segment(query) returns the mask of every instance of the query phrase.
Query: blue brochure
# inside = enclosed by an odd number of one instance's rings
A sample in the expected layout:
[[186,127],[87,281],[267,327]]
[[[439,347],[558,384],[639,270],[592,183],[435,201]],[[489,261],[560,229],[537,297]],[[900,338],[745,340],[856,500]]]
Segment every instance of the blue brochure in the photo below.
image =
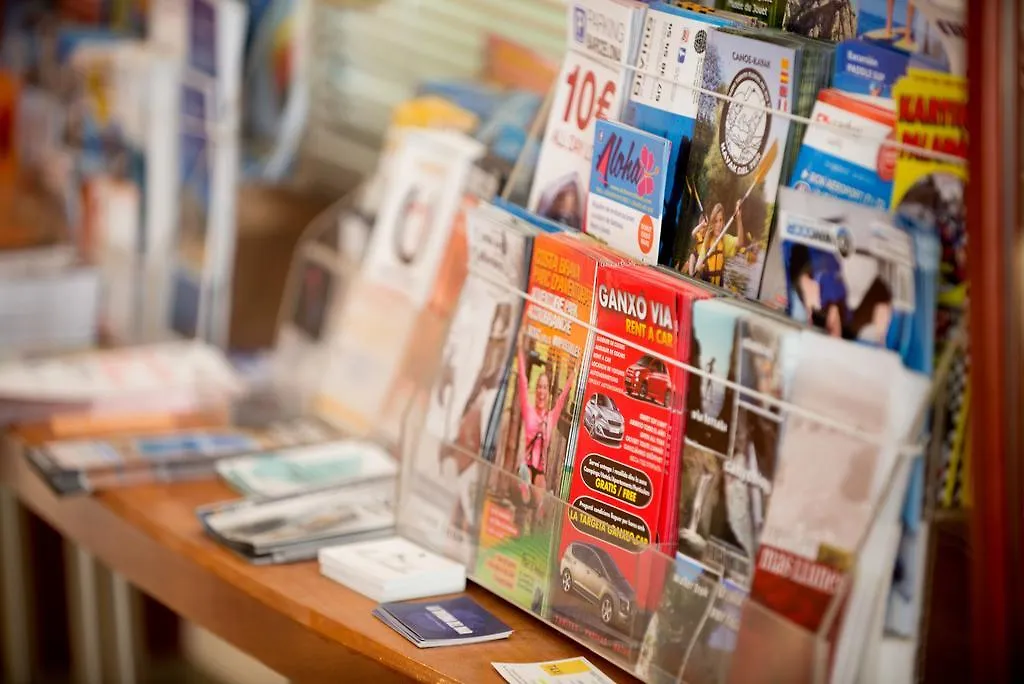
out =
[[933,371],[935,310],[939,249],[937,236],[897,223],[887,212],[816,194],[785,188],[780,191],[776,241],[780,246],[786,285],[787,314],[833,335],[898,351],[906,368],[930,375]]
[[599,120],[595,127],[594,149],[584,231],[630,256],[649,264],[656,264],[658,259],[671,148],[671,143],[666,139],[621,123]]
[[887,98],[892,98],[892,88],[898,79],[905,75],[911,59],[907,53],[881,44],[860,40],[846,40],[836,45],[833,75],[833,87],[847,93]]
[[386,603],[379,605],[374,611],[374,615],[401,633],[419,647],[427,647],[474,643],[506,638],[514,631],[468,596],[459,596],[455,598],[429,601]]

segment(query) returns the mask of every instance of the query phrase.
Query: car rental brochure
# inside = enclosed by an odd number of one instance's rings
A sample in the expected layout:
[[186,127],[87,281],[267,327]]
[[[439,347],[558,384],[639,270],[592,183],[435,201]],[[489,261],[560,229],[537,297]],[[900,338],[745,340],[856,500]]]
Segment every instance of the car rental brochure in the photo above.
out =
[[382,603],[374,609],[373,614],[420,648],[473,644],[508,638],[514,631],[467,595],[452,598],[428,601]]
[[404,484],[410,515],[401,524],[412,526],[437,548],[446,548],[452,556],[468,563],[477,533],[479,458],[491,459],[493,446],[486,441],[499,414],[506,385],[506,375],[520,322],[529,268],[533,230],[499,208],[479,207],[468,214],[469,271],[441,354],[441,368],[429,394],[425,426],[412,458],[411,476]]
[[794,112],[797,49],[714,29],[709,37],[703,72],[703,89],[727,95],[729,100],[702,93],[686,177],[691,181],[686,209],[676,240],[674,267],[684,273],[751,298],[757,296],[774,216],[776,193],[782,179],[783,164],[790,133],[790,119],[772,115],[772,111]]
[[671,144],[668,140],[644,132],[624,124],[599,120],[595,126],[594,157],[587,202],[586,233],[644,263],[656,264],[661,240],[665,194]]
[[568,458],[574,453],[571,441],[582,410],[580,386],[587,360],[590,331],[575,320],[591,324],[594,308],[594,284],[601,253],[570,234],[538,235],[534,240],[528,293],[547,306],[543,307],[530,300],[525,304],[500,417],[495,428],[495,465],[483,499],[474,580],[523,608],[541,616],[546,616],[552,541],[559,511],[545,496],[562,497]]
[[[675,533],[667,534],[663,518],[668,513],[663,499],[675,491],[670,481],[677,475],[681,404],[686,382],[684,369],[664,362],[679,355],[680,318],[688,318],[689,299],[684,302],[674,280],[634,265],[599,265],[596,290],[596,324],[600,332],[591,338],[590,362],[583,387],[583,412],[577,428],[565,516],[554,551],[557,574],[552,577],[551,602],[552,620],[563,629],[580,634],[585,641],[630,660],[635,658],[646,620],[661,587],[650,583],[651,563],[657,558],[647,547],[674,550]],[[611,336],[635,343],[626,344]]]
[[462,564],[431,552],[405,538],[391,536],[381,539],[343,544],[321,549],[318,555],[321,573],[329,578],[379,602],[394,602],[465,591],[465,568]]
[[619,120],[627,91],[628,74],[626,68],[633,65],[645,9],[645,3],[630,0],[575,0],[567,5],[567,50],[555,88],[527,206],[533,212],[577,230],[582,230],[593,152],[594,126],[598,119]]
[[398,465],[388,452],[373,442],[358,440],[341,440],[287,448],[263,453],[219,460],[216,464],[217,474],[234,489],[245,496],[269,498],[291,495],[314,489],[336,487],[369,479],[397,476]]

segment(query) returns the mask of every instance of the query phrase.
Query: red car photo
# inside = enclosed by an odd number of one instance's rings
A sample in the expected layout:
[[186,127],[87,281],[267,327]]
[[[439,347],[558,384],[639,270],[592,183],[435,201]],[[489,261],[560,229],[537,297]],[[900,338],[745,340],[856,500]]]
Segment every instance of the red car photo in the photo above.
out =
[[625,387],[628,394],[653,401],[664,406],[670,406],[673,388],[668,370],[664,362],[652,356],[644,355],[635,363],[628,368],[625,373]]

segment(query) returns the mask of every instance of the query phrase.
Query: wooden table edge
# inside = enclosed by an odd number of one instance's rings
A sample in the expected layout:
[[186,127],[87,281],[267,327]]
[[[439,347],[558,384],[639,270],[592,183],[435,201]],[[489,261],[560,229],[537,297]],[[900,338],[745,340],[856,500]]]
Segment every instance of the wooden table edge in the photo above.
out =
[[[67,538],[82,546],[107,566],[185,618],[218,635],[290,679],[297,681],[320,681],[326,667],[343,665],[345,674],[383,683],[397,679],[427,682],[459,682],[468,680],[455,678],[418,659],[403,646],[388,645],[349,626],[301,606],[278,591],[252,579],[233,564],[220,562],[194,548],[184,539],[123,510],[117,497],[57,497],[25,462],[21,442],[8,436],[0,449],[0,483],[11,488],[23,504]],[[182,573],[214,580],[230,605],[239,606],[248,601],[261,621],[274,622],[277,629],[291,628],[281,641],[293,640],[301,643],[307,665],[293,664],[293,658],[276,657],[257,647],[237,629],[226,626],[224,616],[216,616],[167,585],[163,578],[152,575],[153,561],[140,560],[139,556],[153,555],[161,566],[173,565]],[[625,678],[624,673],[551,629],[543,637],[551,639],[555,658],[584,655],[614,678]],[[339,599],[355,597],[364,602],[368,600],[338,584]],[[488,673],[480,673],[480,680],[502,681],[488,663]],[[308,666],[311,657],[321,658],[324,667]],[[477,596],[485,591],[473,586],[470,593]],[[547,629],[537,622],[537,630]],[[522,612],[524,619],[535,621]]]

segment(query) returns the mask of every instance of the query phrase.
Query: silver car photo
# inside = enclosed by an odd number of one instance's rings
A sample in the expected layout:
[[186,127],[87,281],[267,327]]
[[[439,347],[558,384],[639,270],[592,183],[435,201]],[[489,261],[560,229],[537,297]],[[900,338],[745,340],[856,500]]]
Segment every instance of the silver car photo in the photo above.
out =
[[620,443],[624,435],[624,419],[613,400],[608,396],[602,393],[594,393],[585,405],[583,423],[591,437],[605,442]]
[[560,588],[567,594],[575,591],[590,603],[596,605],[601,622],[606,625],[615,625],[628,630],[631,618],[634,614],[635,591],[622,574],[614,560],[606,550],[598,546],[582,542],[573,542],[567,546],[560,563]]

